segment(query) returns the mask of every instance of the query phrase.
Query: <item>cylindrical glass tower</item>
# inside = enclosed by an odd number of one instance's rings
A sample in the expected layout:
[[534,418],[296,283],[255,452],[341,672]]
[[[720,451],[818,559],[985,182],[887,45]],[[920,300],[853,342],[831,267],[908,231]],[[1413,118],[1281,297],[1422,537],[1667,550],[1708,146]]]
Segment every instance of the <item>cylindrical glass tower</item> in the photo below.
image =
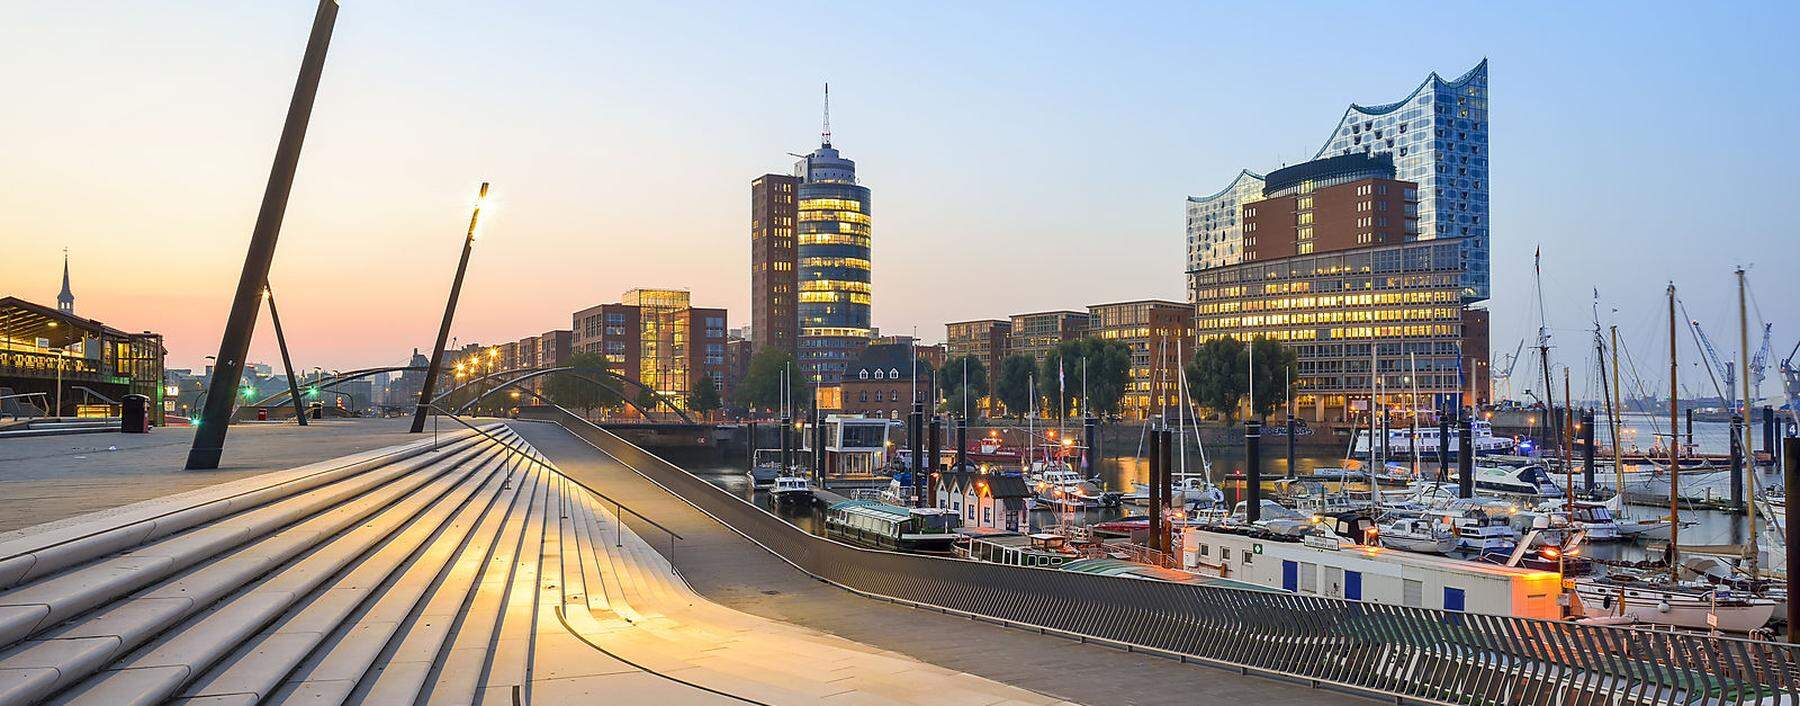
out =
[[798,190],[797,254],[799,287],[797,309],[799,323],[798,360],[804,372],[827,384],[839,381],[850,361],[868,344],[871,328],[871,241],[870,190],[856,183],[855,162],[841,157],[828,141],[804,160],[805,177]]

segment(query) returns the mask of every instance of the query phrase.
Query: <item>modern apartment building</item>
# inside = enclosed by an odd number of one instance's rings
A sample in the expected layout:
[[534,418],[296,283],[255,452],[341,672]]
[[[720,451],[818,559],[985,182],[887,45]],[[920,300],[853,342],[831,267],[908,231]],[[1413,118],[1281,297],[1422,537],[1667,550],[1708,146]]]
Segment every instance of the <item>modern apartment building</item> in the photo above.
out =
[[[983,319],[979,320],[950,323],[946,325],[946,340],[947,358],[952,360],[967,356],[975,357],[987,372],[988,384],[984,397],[993,397],[995,382],[998,378],[998,367],[1009,354],[1009,340],[1012,324],[1009,320]],[[984,413],[989,400],[983,399]]]
[[1008,355],[1028,355],[1040,363],[1053,350],[1063,342],[1083,337],[1089,329],[1090,315],[1085,312],[1061,310],[1024,314],[1017,314],[1010,317],[1011,322],[1008,343]]
[[1178,378],[1193,349],[1193,307],[1187,303],[1164,300],[1140,300],[1089,306],[1089,327],[1086,336],[1123,343],[1131,350],[1131,362],[1125,392],[1120,402],[1120,414],[1129,419],[1145,419],[1179,404]]
[[764,174],[751,182],[751,313],[752,321],[750,341],[753,352],[768,348],[794,353],[798,334],[797,294],[798,288],[796,234],[798,189],[802,179],[792,175]]
[[598,353],[610,371],[654,390],[677,407],[684,409],[692,392],[702,377],[710,378],[722,394],[726,387],[726,342],[727,318],[725,309],[692,307],[687,290],[659,289],[632,289],[623,294],[620,302],[592,307],[573,313],[573,347],[576,352]]

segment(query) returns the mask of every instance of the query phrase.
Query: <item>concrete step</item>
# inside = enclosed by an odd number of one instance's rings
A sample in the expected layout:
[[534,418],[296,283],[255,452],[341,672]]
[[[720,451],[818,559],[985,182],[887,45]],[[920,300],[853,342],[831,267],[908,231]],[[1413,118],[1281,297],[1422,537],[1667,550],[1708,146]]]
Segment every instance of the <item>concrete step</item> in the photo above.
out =
[[[121,704],[129,693],[158,702],[216,662],[388,534],[396,531],[455,487],[444,478],[456,479],[470,473],[472,457],[459,456],[416,472],[228,554],[148,591],[146,597],[182,593],[193,599],[191,608],[178,614],[179,622],[159,621],[160,633],[152,637],[141,623],[121,631],[102,614],[63,629],[79,634],[110,633],[120,642],[105,671],[78,684],[72,682],[97,670],[60,667],[60,686],[72,687],[63,700],[70,703]],[[54,630],[43,643],[65,638]]]
[[194,676],[305,591],[331,575],[332,551],[316,551],[323,545],[372,541],[395,521],[416,515],[424,502],[454,487],[441,479],[470,474],[473,460],[499,454],[490,442],[466,435],[435,451],[416,444],[317,468],[311,467],[259,477],[255,481],[99,515],[15,556],[48,556],[67,564],[77,555],[97,553],[96,541],[131,547],[26,582],[0,594],[0,623],[12,643],[0,650],[0,703],[42,700],[63,689],[62,701],[82,701],[90,691],[100,703],[132,703],[143,699],[160,700]]
[[[505,527],[520,522],[526,513],[541,469],[528,467],[515,474],[504,487],[496,508],[481,520],[452,560],[441,570],[418,604],[399,627],[399,634],[386,645],[379,661],[354,685],[344,702],[374,704],[413,703],[427,687],[429,677],[450,644],[450,638],[467,619],[485,570],[499,548]],[[290,683],[272,697],[270,703],[316,703],[301,685]]]
[[[132,592],[268,533],[271,528],[286,527],[437,462],[440,457],[414,458],[308,488],[301,484],[285,484],[278,487],[289,494],[283,497],[261,492],[244,496],[244,502],[262,501],[237,514],[213,517],[229,510],[231,503],[210,503],[189,511],[175,512],[169,519],[191,524],[211,517],[211,522],[152,539],[132,541],[133,547],[29,582],[0,593],[0,646],[11,645],[43,629],[90,610],[125,593]],[[463,446],[439,452],[455,458],[465,458],[471,447]],[[147,534],[158,534],[156,527],[147,527]],[[126,537],[114,534],[122,542]]]

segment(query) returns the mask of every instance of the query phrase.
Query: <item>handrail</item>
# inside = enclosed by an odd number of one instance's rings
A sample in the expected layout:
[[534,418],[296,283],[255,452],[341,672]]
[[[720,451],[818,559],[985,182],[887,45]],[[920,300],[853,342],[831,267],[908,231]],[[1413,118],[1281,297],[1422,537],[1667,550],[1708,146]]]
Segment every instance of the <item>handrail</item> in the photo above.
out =
[[497,437],[485,429],[475,426],[455,414],[438,406],[434,403],[423,403],[417,406],[429,408],[443,415],[448,415],[451,419],[525,459],[534,463],[583,489],[585,491],[615,505],[617,511],[628,512],[671,536],[671,551],[673,551],[674,540],[685,541],[685,537],[651,519],[634,509],[578,480],[550,464],[535,457]]

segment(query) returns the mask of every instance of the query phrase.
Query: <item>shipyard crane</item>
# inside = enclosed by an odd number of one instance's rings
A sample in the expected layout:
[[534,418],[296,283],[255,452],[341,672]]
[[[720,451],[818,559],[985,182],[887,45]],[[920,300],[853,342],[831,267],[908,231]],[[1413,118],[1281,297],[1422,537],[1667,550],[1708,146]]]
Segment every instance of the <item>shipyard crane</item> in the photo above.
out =
[[1794,362],[1796,354],[1800,354],[1800,342],[1797,342],[1794,348],[1786,358],[1781,361],[1779,368],[1783,378],[1783,384],[1784,394],[1787,400],[1789,415],[1796,426],[1800,426],[1800,370],[1795,367]]
[[1720,396],[1725,401],[1727,409],[1736,409],[1735,386],[1735,364],[1722,359],[1698,320],[1690,319],[1689,325],[1706,365],[1709,376]]
[[1516,366],[1520,352],[1522,352],[1523,340],[1521,339],[1516,347],[1514,352],[1503,356],[1503,366],[1496,366],[1490,369],[1490,376],[1492,383],[1497,389],[1499,399],[1509,399],[1511,395],[1510,378]]
[[1764,324],[1760,346],[1748,362],[1752,394],[1761,395],[1761,386],[1766,377],[1767,364],[1772,353],[1771,346],[1772,324]]

